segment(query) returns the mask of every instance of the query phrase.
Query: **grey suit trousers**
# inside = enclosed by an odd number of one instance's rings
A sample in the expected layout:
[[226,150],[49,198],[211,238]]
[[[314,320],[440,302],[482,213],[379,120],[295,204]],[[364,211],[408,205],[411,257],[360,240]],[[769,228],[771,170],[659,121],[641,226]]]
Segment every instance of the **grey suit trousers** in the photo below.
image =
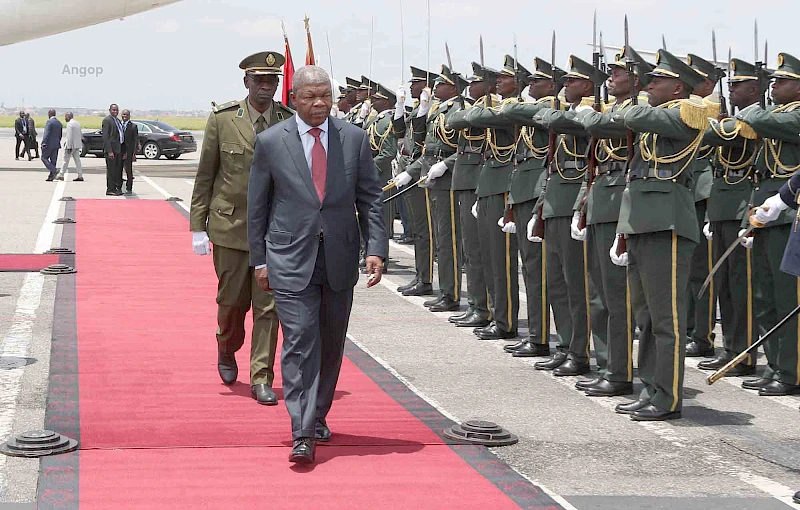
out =
[[285,405],[290,415],[293,439],[313,438],[317,419],[324,419],[331,408],[341,365],[346,335],[353,298],[353,287],[340,291],[333,291],[328,284],[324,258],[324,242],[321,241],[311,281],[306,288],[297,292],[273,289],[278,315],[282,328],[284,338],[281,357],[281,367]]

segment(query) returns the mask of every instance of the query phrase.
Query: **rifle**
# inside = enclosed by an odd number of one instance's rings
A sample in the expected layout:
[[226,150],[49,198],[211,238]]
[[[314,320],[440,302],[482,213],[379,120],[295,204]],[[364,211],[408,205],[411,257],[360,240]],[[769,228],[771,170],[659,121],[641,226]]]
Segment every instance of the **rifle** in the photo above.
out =
[[[626,70],[629,78],[630,96],[632,106],[638,105],[638,95],[635,84],[635,66],[637,63],[633,61],[630,51],[627,50],[629,47],[629,37],[628,20],[626,15],[624,21],[624,44],[626,49]],[[627,131],[627,148],[626,172],[627,174],[630,170],[634,154],[634,138],[635,134],[630,130]],[[627,251],[627,240],[624,235],[620,235],[617,245],[616,255],[620,256]]]
[[[723,76],[721,75],[718,79],[719,94],[720,100],[720,107],[719,120],[721,121],[728,116],[728,109],[726,99],[723,91],[722,80]],[[716,31],[712,30],[712,53],[715,68],[717,64],[717,56],[716,41],[715,32]]]
[[[517,91],[518,100],[521,101],[522,99],[521,93],[522,89],[521,82],[519,78],[519,69],[516,36],[514,33],[513,38],[513,49],[515,84]],[[515,221],[512,205],[507,198],[503,218],[503,224]],[[520,130],[519,126],[515,126],[514,129],[515,133],[514,137],[515,145],[519,142],[519,134]],[[516,156],[512,158],[514,168],[513,172],[516,172],[517,162]]]
[[[754,55],[756,72],[758,73],[758,81],[760,86],[763,79],[766,63],[761,61],[759,58],[758,37],[758,31],[757,18],[754,22]],[[759,97],[759,106],[765,110],[767,101],[766,99],[767,91],[766,91]]]
[[[598,144],[598,140],[593,136],[590,141],[589,147],[588,180],[586,191],[583,196],[580,203],[579,210],[578,229],[582,230],[586,228],[586,203],[596,175],[597,161],[597,157],[596,153]],[[595,11],[593,38],[593,64],[596,69],[600,70],[600,53],[597,51],[596,38],[597,33],[596,28],[596,13]],[[593,109],[597,112],[602,112],[601,97],[601,84],[594,83],[594,98]]]
[[[551,58],[553,89],[553,106],[556,111],[560,110],[560,101],[558,97],[559,89],[558,79],[556,69],[556,34],[554,29],[552,36],[551,49]],[[557,139],[555,131],[551,129],[549,133],[549,140],[548,151],[545,163],[549,179],[551,164],[555,156]],[[543,239],[545,234],[543,215],[543,204],[538,207],[536,214],[536,220],[533,227],[533,236]]]

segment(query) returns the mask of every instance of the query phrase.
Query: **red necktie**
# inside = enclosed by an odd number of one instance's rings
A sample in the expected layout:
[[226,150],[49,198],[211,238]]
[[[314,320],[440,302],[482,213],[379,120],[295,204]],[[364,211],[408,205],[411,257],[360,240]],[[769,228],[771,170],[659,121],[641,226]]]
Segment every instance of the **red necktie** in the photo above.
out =
[[327,166],[327,157],[326,152],[321,142],[320,137],[322,131],[320,128],[314,127],[307,132],[313,136],[315,140],[311,155],[311,165],[312,179],[321,203],[324,199],[325,193]]

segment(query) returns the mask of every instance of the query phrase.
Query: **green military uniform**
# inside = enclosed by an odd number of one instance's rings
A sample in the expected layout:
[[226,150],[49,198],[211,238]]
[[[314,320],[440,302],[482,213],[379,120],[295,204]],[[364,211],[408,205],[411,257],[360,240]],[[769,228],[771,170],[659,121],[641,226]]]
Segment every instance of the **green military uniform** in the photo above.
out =
[[[586,240],[590,278],[598,295],[601,306],[593,306],[591,320],[595,344],[595,351],[600,377],[613,383],[632,383],[633,373],[632,346],[635,325],[632,312],[625,268],[612,263],[609,253],[614,243],[622,198],[626,183],[626,169],[628,157],[627,132],[611,119],[633,105],[632,98],[618,97],[615,103],[607,107],[604,112],[587,111],[581,122],[594,141],[595,175],[589,188],[588,175],[574,208],[578,211],[585,195]],[[626,59],[631,58],[636,64],[634,72],[642,89],[650,82],[647,74],[654,68],[631,48],[626,46],[610,66],[625,69]],[[621,385],[616,387],[588,389],[588,394],[625,394],[633,391],[629,386]],[[647,102],[646,98],[637,98],[638,102]]]
[[[391,162],[396,158],[398,151],[398,139],[394,130],[393,119],[394,109],[389,109],[379,113],[364,125],[368,135],[375,165],[379,173],[379,180],[383,183],[388,182],[392,176]],[[391,202],[385,202],[383,207],[386,230],[390,236],[393,231],[393,220],[391,212]],[[387,100],[393,105],[396,101],[396,95],[378,83],[375,96]],[[384,200],[390,196],[390,191],[385,191]]]
[[[477,218],[472,215],[472,208],[477,199],[475,194],[485,146],[486,129],[468,128],[458,130],[457,152],[445,161],[452,169],[451,185],[458,205],[463,259],[462,264],[467,277],[467,292],[469,308],[464,318],[468,325],[482,325],[491,318],[488,289],[483,270],[484,261],[481,252]],[[470,81],[485,81],[489,83],[496,81],[496,72],[472,62],[473,74]],[[465,97],[465,107],[449,117],[447,127],[454,130],[449,121],[453,118],[464,115],[469,108],[486,105],[486,95],[476,100]],[[490,88],[487,83],[487,95]]]
[[[735,118],[751,128],[764,142],[757,158],[755,184],[750,203],[757,206],[778,192],[780,188],[800,167],[800,100],[766,109],[749,108],[737,114]],[[800,298],[800,286],[797,279],[789,277],[779,270],[784,250],[795,221],[794,212],[788,208],[780,217],[755,232],[753,246],[755,295],[758,327],[761,332],[767,331],[796,307]],[[770,338],[766,352],[769,364],[763,378],[780,382],[792,393],[797,392],[800,384],[800,373],[798,357],[798,342],[800,338],[798,318],[796,316]],[[772,74],[771,78],[800,80],[800,61],[788,54],[780,53],[778,61],[778,69]],[[787,392],[774,390],[767,386],[760,389],[761,395],[779,395]]]
[[[245,335],[245,316],[252,303],[254,316],[251,344],[251,385],[266,384],[271,386],[274,378],[273,365],[276,346],[278,322],[272,293],[260,290],[249,262],[249,249],[247,237],[247,191],[256,133],[293,115],[293,111],[274,101],[267,111],[260,113],[245,99],[215,106],[207,121],[192,197],[190,215],[190,230],[194,232],[206,231],[213,246],[213,259],[218,281],[218,328],[217,333],[218,349],[221,354],[231,355],[242,347]],[[243,61],[240,67],[253,74],[279,74],[283,59],[279,53],[268,52],[254,55]]]
[[[486,128],[486,146],[484,150],[484,161],[479,174],[476,192],[478,199],[478,227],[484,276],[491,300],[493,323],[476,333],[481,339],[511,338],[517,336],[518,326],[519,295],[518,272],[518,251],[516,235],[502,231],[497,221],[505,216],[516,144],[514,127],[498,127],[497,119],[504,104],[518,101],[516,97],[505,98],[499,105],[472,106],[462,117],[454,117],[449,124],[453,129]],[[507,54],[500,74],[516,76],[514,59]]]
[[[412,229],[414,244],[415,268],[415,276],[412,287],[402,292],[414,295],[432,295],[431,284],[434,262],[434,244],[430,205],[427,198],[427,191],[418,186],[404,193],[405,204],[412,221]],[[394,120],[394,127],[398,137],[404,137],[403,154],[399,161],[402,167],[407,168],[416,162],[421,156],[425,138],[424,126],[416,126],[411,123],[417,117],[420,107],[418,103],[412,110],[407,117]],[[432,79],[438,75],[411,66],[411,82],[425,81],[429,87],[433,84]]]
[[[452,175],[451,165],[442,176],[425,182],[421,185],[424,189],[429,203],[430,214],[436,237],[436,251],[438,258],[438,269],[439,287],[442,297],[450,306],[432,307],[432,311],[444,311],[458,307],[452,305],[460,301],[462,271],[461,241],[458,229],[459,221],[459,211],[451,185]],[[447,118],[455,112],[462,108],[463,98],[458,95],[445,101],[434,101],[426,116],[417,116],[412,119],[413,133],[415,144],[423,143],[423,152],[421,157],[405,170],[416,180],[427,175],[432,165],[445,160],[456,153],[458,131],[446,128]],[[453,72],[446,66],[442,66],[442,70],[436,82],[444,82],[455,86],[457,90],[462,90],[466,83],[461,76]]]
[[[708,204],[707,215],[713,237],[712,243],[715,262],[737,238],[743,219],[747,217],[749,201],[753,191],[752,176],[759,143],[753,138],[754,132],[732,118],[721,121],[711,118],[702,143],[714,148],[714,179]],[[722,264],[715,275],[713,283],[716,288],[721,315],[724,350],[715,361],[700,363],[700,368],[716,369],[751,345],[757,336],[754,304],[753,271],[753,252],[738,246]],[[753,65],[734,58],[731,63],[732,76],[727,79],[732,83],[758,80],[758,72]],[[733,369],[740,375],[750,372],[755,365],[755,356],[749,357]],[[758,102],[745,108],[758,108]]]
[[[578,375],[589,371],[591,325],[590,318],[590,286],[587,261],[588,249],[585,243],[574,240],[571,235],[571,224],[575,202],[588,169],[589,137],[580,121],[578,114],[590,110],[593,98],[585,97],[576,108],[574,104],[566,111],[547,108],[537,113],[533,120],[534,125],[557,133],[555,140],[556,147],[543,192],[539,200],[545,225],[545,255],[547,263],[547,284],[556,327],[560,338],[558,353],[551,362],[539,364],[538,369],[555,369],[554,375]],[[565,77],[588,80],[598,84],[604,81],[608,76],[576,56],[570,56],[570,70]]]
[[[697,296],[713,265],[712,241],[702,237],[693,254],[687,293],[687,356],[714,355],[714,335],[713,331],[716,321],[716,310],[717,290],[712,281],[703,297]],[[707,211],[713,181],[712,160],[716,149],[704,143],[699,149],[696,158],[694,172],[694,197],[699,230],[702,230],[707,220]],[[724,73],[713,64],[693,54],[688,54],[687,63],[699,74],[705,78],[715,82],[724,77]],[[720,100],[717,93],[703,99],[707,104],[710,115],[717,117],[720,110]]]
[[[632,308],[641,331],[639,339],[639,372],[644,388],[639,400],[640,408],[628,409],[634,420],[663,420],[681,417],[685,352],[686,294],[691,256],[700,236],[694,203],[692,181],[695,155],[701,143],[708,113],[707,104],[686,99],[665,102],[655,107],[633,106],[617,114],[613,118],[638,135],[638,144],[628,172],[628,184],[623,194],[617,233],[627,236],[628,274]],[[657,52],[656,67],[650,74],[655,77],[680,80],[689,91],[704,79],[686,64],[664,50]]]

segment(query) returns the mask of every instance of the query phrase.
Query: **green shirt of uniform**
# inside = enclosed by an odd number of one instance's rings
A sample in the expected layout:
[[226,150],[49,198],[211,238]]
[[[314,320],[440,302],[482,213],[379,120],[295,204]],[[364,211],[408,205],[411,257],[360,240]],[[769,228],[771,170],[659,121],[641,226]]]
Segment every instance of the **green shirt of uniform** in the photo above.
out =
[[375,164],[380,174],[381,178],[385,181],[391,177],[391,162],[396,158],[398,150],[398,139],[393,126],[393,119],[394,109],[389,109],[378,114],[365,125],[371,148]]

